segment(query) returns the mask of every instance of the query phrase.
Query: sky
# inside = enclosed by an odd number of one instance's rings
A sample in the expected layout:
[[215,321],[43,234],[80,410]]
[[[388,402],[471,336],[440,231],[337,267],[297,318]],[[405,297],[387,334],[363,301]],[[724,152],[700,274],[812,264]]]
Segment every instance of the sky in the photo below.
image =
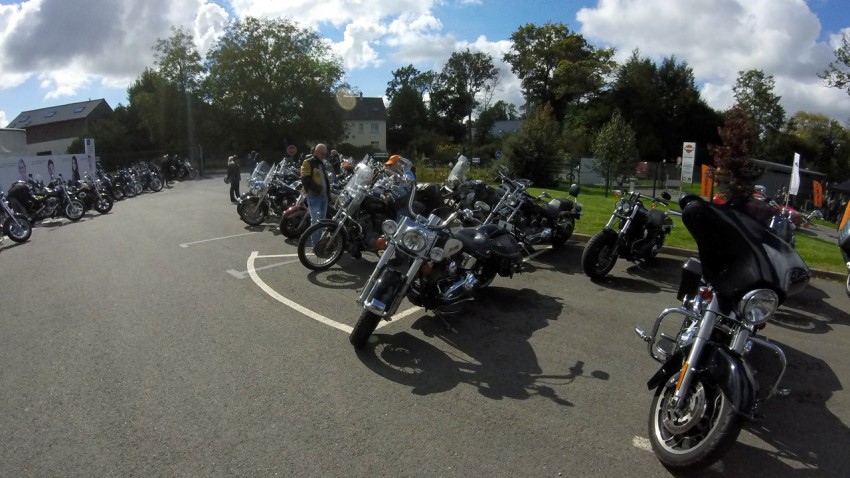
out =
[[103,97],[113,107],[127,103],[126,88],[155,63],[152,47],[158,39],[169,38],[172,26],[181,27],[193,34],[200,53],[205,54],[231,20],[252,17],[287,18],[324,36],[342,61],[348,83],[367,96],[383,96],[393,71],[411,64],[421,71],[440,71],[451,53],[467,49],[489,53],[504,74],[494,99],[522,105],[519,81],[501,57],[511,48],[510,35],[524,24],[563,23],[598,47],[615,47],[617,60],[624,61],[636,50],[657,63],[670,55],[691,67],[703,98],[715,109],[725,110],[734,103],[732,88],[741,70],[760,69],[775,79],[775,91],[789,116],[800,110],[824,115],[850,125],[850,95],[844,90],[826,87],[817,75],[833,60],[843,32],[850,33],[850,3],[846,0],[569,0],[246,0],[0,0],[0,127],[6,127],[20,112]]

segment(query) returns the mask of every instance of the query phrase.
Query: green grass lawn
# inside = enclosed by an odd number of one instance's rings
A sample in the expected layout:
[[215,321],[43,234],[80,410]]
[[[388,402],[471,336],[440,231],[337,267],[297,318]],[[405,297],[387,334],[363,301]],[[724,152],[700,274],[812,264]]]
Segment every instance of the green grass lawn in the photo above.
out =
[[[583,186],[578,199],[582,203],[584,214],[581,219],[577,221],[576,232],[580,234],[594,235],[606,225],[613,211],[617,199],[611,192],[606,198],[602,187]],[[796,236],[796,249],[810,268],[834,272],[843,273],[847,271],[843,258],[837,243],[807,236],[799,233]],[[696,251],[696,246],[692,237],[682,223],[680,217],[672,216],[674,229],[667,239],[667,245]],[[531,187],[528,191],[534,195],[539,195],[543,190],[547,191],[554,197],[562,197],[568,194],[564,191],[542,188]],[[835,224],[819,221],[818,227],[835,228]],[[668,210],[679,211],[678,205],[674,200]],[[694,187],[694,192],[699,191]]]

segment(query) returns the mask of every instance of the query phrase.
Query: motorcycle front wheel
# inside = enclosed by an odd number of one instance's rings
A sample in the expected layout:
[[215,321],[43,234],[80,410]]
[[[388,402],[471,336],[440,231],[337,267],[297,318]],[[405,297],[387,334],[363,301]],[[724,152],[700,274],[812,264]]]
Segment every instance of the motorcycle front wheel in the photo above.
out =
[[[311,270],[318,271],[325,270],[331,267],[340,259],[346,243],[344,235],[337,230],[339,226],[335,224],[325,224],[319,223],[307,228],[299,239],[297,248],[299,261],[307,268]],[[314,234],[317,238],[315,246],[310,246],[310,240]]]
[[107,194],[103,194],[95,199],[94,207],[96,211],[102,214],[105,214],[112,210],[114,204],[114,200]]
[[592,237],[588,242],[582,254],[582,268],[586,275],[593,279],[598,279],[603,277],[609,273],[613,268],[618,258],[617,254],[614,250],[617,240],[617,235],[610,231],[603,230]]
[[150,189],[154,192],[158,192],[162,190],[163,186],[162,182],[158,179],[152,179],[150,183]]
[[380,321],[380,317],[373,313],[367,310],[363,310],[357,322],[349,336],[349,340],[355,349],[360,349],[367,343],[368,339],[375,331]]
[[279,227],[282,235],[289,239],[299,238],[310,225],[309,215],[305,210],[300,212],[297,212],[287,217],[282,217]]
[[242,207],[238,211],[242,220],[247,224],[253,226],[257,226],[261,224],[265,221],[265,214],[259,204],[259,199],[255,197],[244,200],[241,205]]
[[70,200],[66,205],[64,209],[64,214],[66,218],[70,220],[75,222],[80,220],[84,214],[85,210],[83,203],[78,200]]
[[32,226],[25,215],[16,213],[15,218],[7,217],[2,228],[5,235],[15,242],[20,243],[26,242],[31,236],[32,232]]
[[676,410],[670,405],[678,378],[678,374],[657,389],[651,403],[648,426],[649,438],[654,452],[663,465],[672,470],[695,470],[707,467],[719,459],[723,454],[737,439],[743,423],[741,417],[735,412],[729,398],[716,386],[696,377],[684,399],[686,404],[680,409]]

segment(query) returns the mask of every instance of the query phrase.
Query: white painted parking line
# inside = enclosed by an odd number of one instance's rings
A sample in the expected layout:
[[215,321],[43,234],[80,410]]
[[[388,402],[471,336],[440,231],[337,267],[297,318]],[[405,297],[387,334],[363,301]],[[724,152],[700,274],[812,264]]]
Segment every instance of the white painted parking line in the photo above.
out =
[[214,238],[197,241],[185,243],[178,245],[182,248],[186,248],[192,245],[203,243],[220,240],[232,238],[239,237],[247,235],[255,234],[263,231],[254,231],[256,232],[251,232],[228,236]]
[[646,451],[652,451],[651,441],[647,438],[638,436],[634,436],[632,440],[633,447]]
[[[258,287],[259,287],[271,297],[285,305],[319,322],[347,333],[351,333],[352,327],[335,321],[309,309],[281,295],[262,280],[257,273],[257,271],[276,266],[297,262],[297,260],[292,260],[260,267],[254,267],[255,260],[261,258],[273,258],[297,256],[297,254],[263,255],[259,255],[257,251],[253,251],[247,261],[247,273]],[[414,306],[396,314],[392,317],[392,321],[380,321],[376,329],[377,329],[422,310],[422,308]],[[239,278],[236,274],[243,274],[237,271],[226,271]]]
[[[294,259],[290,260],[267,265],[266,266],[258,267],[254,269],[256,271],[268,269],[280,266],[294,263],[298,262],[298,259]],[[233,269],[225,271],[229,274],[238,279],[243,279],[249,276],[248,274],[249,272],[248,270],[244,271],[237,271]],[[256,256],[259,257],[264,257],[262,256]]]

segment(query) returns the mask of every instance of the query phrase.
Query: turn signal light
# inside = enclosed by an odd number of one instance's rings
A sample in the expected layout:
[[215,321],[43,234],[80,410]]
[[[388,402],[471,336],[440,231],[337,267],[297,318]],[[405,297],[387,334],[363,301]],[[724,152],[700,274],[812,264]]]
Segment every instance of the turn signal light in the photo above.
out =
[[377,250],[385,250],[387,247],[387,242],[385,238],[381,237],[379,238],[378,238],[376,242],[376,246]]
[[427,277],[428,276],[433,272],[433,268],[431,263],[427,262],[423,262],[421,266],[420,267],[420,274]]

